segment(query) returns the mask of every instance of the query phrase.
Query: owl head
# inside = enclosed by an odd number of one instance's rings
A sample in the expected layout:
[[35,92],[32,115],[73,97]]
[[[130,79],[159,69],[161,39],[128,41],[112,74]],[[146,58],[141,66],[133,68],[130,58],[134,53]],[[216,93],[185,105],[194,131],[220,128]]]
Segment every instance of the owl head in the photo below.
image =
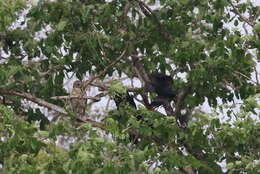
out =
[[73,84],[73,88],[81,88],[82,86],[82,82],[80,80],[76,80]]

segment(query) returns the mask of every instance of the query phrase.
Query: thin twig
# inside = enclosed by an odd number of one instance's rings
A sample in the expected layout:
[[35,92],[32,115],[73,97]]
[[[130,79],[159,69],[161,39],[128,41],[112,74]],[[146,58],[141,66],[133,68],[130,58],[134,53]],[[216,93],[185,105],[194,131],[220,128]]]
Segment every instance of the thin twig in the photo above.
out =
[[259,74],[255,66],[254,68],[256,79],[256,83],[259,84],[259,77],[258,76]]
[[160,22],[157,17],[153,12],[152,9],[150,9],[148,5],[146,5],[143,1],[139,0],[136,0],[134,1],[138,2],[141,9],[145,16],[148,17],[152,18],[156,23],[158,27],[159,32],[163,37],[166,40],[172,42],[174,41],[168,32],[166,32],[165,28],[163,26]]
[[244,21],[248,24],[253,27],[254,26],[254,22],[251,21],[247,18],[242,15],[235,6],[232,2],[232,0],[228,0],[229,4],[231,5],[233,9],[232,12],[233,12],[237,15]]
[[57,65],[52,67],[51,67],[47,70],[49,71],[43,72],[41,72],[39,73],[41,77],[51,74],[53,72],[57,71],[58,70],[62,70],[64,67],[64,65]]
[[101,72],[96,76],[91,78],[91,79],[85,82],[84,83],[82,89],[85,91],[89,84],[90,84],[95,80],[102,76],[103,75],[112,67],[117,63],[118,63],[118,61],[122,59],[125,55],[128,47],[126,47],[122,53],[117,59],[112,62]]
[[223,79],[223,86],[226,88],[224,89],[231,90],[227,88],[229,87],[232,88],[234,90],[238,89],[234,86],[234,85],[230,83],[225,79]]
[[235,74],[240,75],[244,77],[255,84],[259,84],[258,83],[254,81],[249,77],[242,73],[238,71],[234,71]]
[[145,70],[143,66],[139,61],[139,56],[138,58],[137,53],[134,53],[136,54],[131,56],[133,65],[134,67],[134,69],[138,77],[144,86],[145,83],[149,83],[150,81],[149,77]]

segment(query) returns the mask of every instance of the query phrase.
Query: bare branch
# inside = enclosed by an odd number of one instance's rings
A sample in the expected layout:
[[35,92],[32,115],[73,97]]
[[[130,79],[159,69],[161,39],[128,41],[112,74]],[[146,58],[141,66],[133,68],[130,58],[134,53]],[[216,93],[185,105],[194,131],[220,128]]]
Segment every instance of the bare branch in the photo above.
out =
[[3,95],[11,95],[21,97],[31,101],[35,103],[45,107],[49,109],[53,110],[62,114],[66,115],[68,114],[63,108],[58,106],[51,103],[49,103],[41,99],[35,97],[28,93],[22,93],[15,91],[11,90],[9,91],[0,91],[0,94]]
[[95,101],[99,101],[100,99],[100,97],[85,96],[84,97],[74,96],[55,96],[51,97],[51,99],[56,100],[60,100],[67,99],[65,100],[70,99],[76,98],[79,99],[90,99]]
[[223,80],[223,87],[228,90],[230,90],[228,87],[232,88],[233,90],[237,90],[237,89],[233,84],[228,82],[228,80],[224,79]]
[[254,81],[249,77],[242,73],[238,71],[234,71],[235,74],[239,75],[244,77],[255,84],[259,84],[258,83]]
[[60,70],[64,68],[64,65],[57,65],[52,67],[51,67],[47,70],[49,71],[44,72],[40,72],[40,76],[45,76],[50,74],[58,70]]
[[[41,106],[43,106],[47,108],[55,111],[59,113],[64,115],[68,115],[69,114],[66,110],[61,107],[51,103],[45,101],[39,98],[35,97],[28,93],[22,93],[15,91],[12,90],[8,91],[0,91],[0,94],[3,95],[8,95],[17,96],[23,98],[24,98],[37,104]],[[76,118],[81,121],[86,123],[90,123],[93,127],[95,127],[99,128],[104,129],[104,128],[102,124],[97,122],[90,119],[84,119],[79,116]]]

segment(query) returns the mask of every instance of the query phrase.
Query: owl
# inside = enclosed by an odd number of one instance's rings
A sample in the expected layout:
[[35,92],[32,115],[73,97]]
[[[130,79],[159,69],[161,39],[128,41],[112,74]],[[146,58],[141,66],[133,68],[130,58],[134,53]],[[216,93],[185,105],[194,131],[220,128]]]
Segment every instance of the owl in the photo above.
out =
[[[74,112],[82,116],[83,115],[85,114],[86,101],[87,103],[86,99],[74,98],[72,98],[70,99],[73,112]],[[71,96],[83,97],[84,95],[83,96],[82,86],[82,82],[78,80],[73,83],[73,89],[71,93]]]

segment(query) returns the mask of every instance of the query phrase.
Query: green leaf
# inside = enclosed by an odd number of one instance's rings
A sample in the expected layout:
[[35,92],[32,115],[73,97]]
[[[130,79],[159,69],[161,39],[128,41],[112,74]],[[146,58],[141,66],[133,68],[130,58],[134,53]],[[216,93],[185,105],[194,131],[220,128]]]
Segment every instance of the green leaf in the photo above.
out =
[[57,25],[56,27],[57,31],[63,31],[67,24],[67,21],[61,20]]
[[256,24],[255,24],[253,28],[254,28],[255,31],[260,33],[260,23]]

